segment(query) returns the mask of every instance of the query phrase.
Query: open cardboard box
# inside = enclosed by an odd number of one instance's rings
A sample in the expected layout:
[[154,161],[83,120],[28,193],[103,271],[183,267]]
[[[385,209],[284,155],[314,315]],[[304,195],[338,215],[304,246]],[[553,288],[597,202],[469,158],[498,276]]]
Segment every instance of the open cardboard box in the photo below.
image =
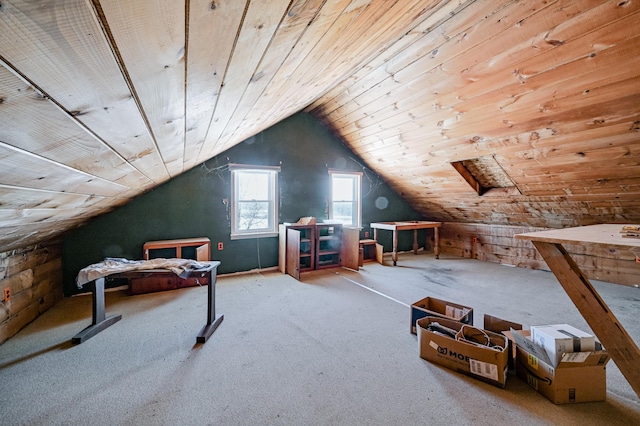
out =
[[[484,330],[456,321],[439,317],[427,316],[416,321],[420,357],[424,359],[502,388],[506,386],[508,355],[508,347],[507,338],[503,335]],[[488,340],[488,346],[471,343],[467,339],[460,340],[439,333],[430,327],[434,322],[456,332],[458,337],[467,330],[478,332]]]
[[516,344],[516,374],[531,386],[555,404],[561,404],[597,401],[602,401],[606,399],[606,365],[609,360],[609,354],[603,350],[599,342],[596,342],[596,351],[565,353],[558,365],[555,367],[544,349],[533,342],[530,338],[530,330],[511,330],[511,334]]
[[511,330],[522,330],[524,327],[520,324],[486,314],[484,316],[484,329],[497,333],[500,333],[506,336],[508,340],[509,354],[508,367],[510,371],[515,372],[516,348],[515,344],[511,335]]
[[411,307],[410,330],[412,334],[416,334],[416,321],[421,318],[428,316],[433,316],[458,321],[462,323],[473,325],[473,308],[455,303],[432,297],[427,297],[412,304]]

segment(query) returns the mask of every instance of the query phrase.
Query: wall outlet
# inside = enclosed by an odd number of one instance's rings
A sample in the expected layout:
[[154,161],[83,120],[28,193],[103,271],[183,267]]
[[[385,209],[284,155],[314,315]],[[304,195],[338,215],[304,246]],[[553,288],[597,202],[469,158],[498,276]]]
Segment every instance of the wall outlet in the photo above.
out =
[[224,247],[223,242],[219,242],[217,246],[219,251],[222,251]]
[[472,243],[475,244],[477,243],[477,237],[472,237]]
[[9,287],[8,287],[4,289],[4,301],[6,302],[10,300],[11,292]]

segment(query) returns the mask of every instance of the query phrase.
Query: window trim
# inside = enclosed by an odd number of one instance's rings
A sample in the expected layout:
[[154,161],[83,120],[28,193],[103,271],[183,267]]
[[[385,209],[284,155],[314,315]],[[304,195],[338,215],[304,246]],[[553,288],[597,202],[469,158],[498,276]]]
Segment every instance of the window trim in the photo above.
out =
[[329,210],[329,216],[330,220],[334,220],[333,217],[333,177],[338,176],[354,178],[356,188],[354,188],[354,201],[356,212],[355,214],[357,222],[346,226],[362,227],[362,172],[345,170],[330,169],[328,170],[331,182],[330,187]]
[[[230,176],[230,223],[231,227],[230,232],[230,239],[233,240],[253,238],[271,237],[278,236],[279,212],[279,187],[278,183],[281,166],[272,166],[252,165],[229,163]],[[270,218],[270,224],[269,229],[263,230],[237,230],[238,223],[237,216],[238,208],[237,204],[239,200],[237,195],[236,172],[240,171],[262,171],[271,172],[270,187],[270,196],[271,196],[269,212]]]

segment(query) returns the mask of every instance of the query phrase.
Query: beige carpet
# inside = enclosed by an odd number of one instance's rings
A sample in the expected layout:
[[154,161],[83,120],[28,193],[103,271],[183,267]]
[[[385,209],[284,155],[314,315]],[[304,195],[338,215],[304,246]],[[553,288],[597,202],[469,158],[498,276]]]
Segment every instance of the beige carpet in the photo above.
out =
[[[556,406],[511,374],[504,390],[424,361],[418,355],[417,337],[409,333],[409,304],[430,295],[474,307],[475,325],[481,326],[484,312],[530,326],[565,322],[589,332],[588,327],[551,273],[506,267],[467,259],[442,257],[438,261],[430,254],[401,254],[397,267],[368,263],[358,272],[338,268],[305,274],[301,282],[275,272],[218,278],[216,307],[225,320],[206,344],[196,344],[196,336],[206,320],[206,287],[135,296],[118,291],[107,294],[107,314],[121,313],[124,319],[79,346],[70,345],[71,337],[91,322],[91,299],[87,295],[65,299],[0,347],[0,401],[2,425],[273,425],[557,425],[640,425],[640,401],[612,361],[607,366],[607,400],[603,402]],[[636,342],[640,342],[640,290],[595,281],[598,291]]]

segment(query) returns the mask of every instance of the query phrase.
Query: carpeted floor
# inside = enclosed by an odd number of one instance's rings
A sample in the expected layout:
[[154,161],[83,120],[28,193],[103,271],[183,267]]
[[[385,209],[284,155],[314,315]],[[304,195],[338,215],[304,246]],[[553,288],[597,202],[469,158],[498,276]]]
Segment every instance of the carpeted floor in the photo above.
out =
[[[478,261],[422,253],[401,255],[397,267],[367,263],[359,272],[338,268],[304,274],[301,282],[277,272],[218,277],[216,307],[225,320],[207,343],[197,345],[195,337],[206,321],[206,288],[202,287],[135,296],[119,291],[107,293],[107,314],[121,313],[124,319],[79,346],[71,345],[70,338],[91,323],[91,297],[66,298],[0,347],[0,423],[4,425],[418,425],[623,425],[640,424],[640,401],[612,361],[607,366],[607,401],[569,405],[554,405],[512,374],[508,378],[505,390],[424,361],[418,355],[417,337],[409,332],[409,305],[427,295],[474,307],[474,324],[480,327],[485,313],[530,326],[565,322],[589,332],[589,328],[551,273],[507,267]],[[594,282],[602,297],[636,342],[640,342],[640,289]]]

